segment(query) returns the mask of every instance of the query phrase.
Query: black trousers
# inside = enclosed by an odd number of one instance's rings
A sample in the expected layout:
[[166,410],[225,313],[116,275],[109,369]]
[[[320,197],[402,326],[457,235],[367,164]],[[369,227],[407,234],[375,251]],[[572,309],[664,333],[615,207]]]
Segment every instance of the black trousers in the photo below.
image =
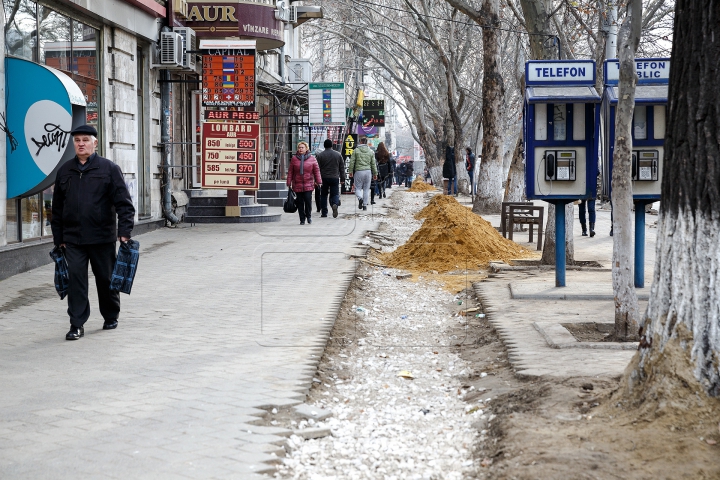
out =
[[330,205],[334,204],[339,205],[340,203],[340,195],[339,178],[322,177],[321,198],[321,209],[322,215],[328,215],[328,194],[330,197]]
[[88,296],[88,262],[90,263],[95,279],[99,302],[99,309],[102,316],[106,321],[118,319],[120,311],[120,303],[119,292],[110,291],[110,282],[116,258],[116,242],[100,244],[88,245],[66,244],[65,253],[68,266],[69,283],[68,294],[68,314],[70,318],[70,323],[75,326],[83,326],[90,315],[90,306]]
[[314,189],[315,194],[314,199],[315,197],[315,205],[317,209],[317,212],[321,212],[321,187],[319,186],[315,186],[315,191]]
[[301,222],[311,218],[312,210],[312,202],[313,190],[309,191],[303,192],[296,192],[296,204],[298,208],[298,212]]

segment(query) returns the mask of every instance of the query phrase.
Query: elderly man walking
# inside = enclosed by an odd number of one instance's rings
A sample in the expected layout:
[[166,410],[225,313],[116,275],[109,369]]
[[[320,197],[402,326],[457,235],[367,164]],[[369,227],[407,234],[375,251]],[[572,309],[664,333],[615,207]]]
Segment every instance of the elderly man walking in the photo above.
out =
[[129,241],[134,224],[135,210],[119,166],[95,153],[97,148],[97,130],[91,126],[83,125],[71,131],[76,156],[61,166],[57,174],[53,196],[51,225],[55,245],[64,248],[69,273],[68,310],[71,327],[66,336],[66,340],[76,340],[84,336],[84,325],[90,314],[90,306],[88,298],[88,261],[92,269],[97,289],[100,312],[104,319],[103,329],[108,330],[117,328],[120,309],[119,292],[109,290],[116,256],[116,240]]
[[377,169],[374,152],[367,146],[367,138],[363,136],[360,140],[360,146],[354,150],[351,156],[349,166],[349,176],[354,179],[355,193],[359,203],[358,209],[367,210],[367,205],[369,201],[369,193],[371,185],[371,181],[377,179]]

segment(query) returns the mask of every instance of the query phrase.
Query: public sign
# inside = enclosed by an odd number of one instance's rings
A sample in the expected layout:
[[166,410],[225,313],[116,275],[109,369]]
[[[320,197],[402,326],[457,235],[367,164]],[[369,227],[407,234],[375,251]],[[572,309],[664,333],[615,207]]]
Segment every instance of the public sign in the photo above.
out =
[[345,109],[345,84],[341,82],[331,83],[322,82],[324,83],[309,83],[308,95],[309,113],[309,126],[343,126],[346,124]]
[[385,100],[366,100],[363,101],[363,118],[362,123],[363,127],[385,127]]
[[591,86],[595,84],[596,74],[594,61],[581,61],[566,60],[564,61],[530,61],[526,62],[526,86],[556,84],[575,85],[579,86],[586,85]]
[[349,177],[349,166],[350,158],[352,155],[357,144],[358,139],[358,135],[354,134],[348,134],[343,141],[342,155],[344,160],[345,170],[345,182],[341,186],[341,194],[351,194],[354,190],[354,179]]
[[258,123],[204,123],[202,129],[202,145],[203,149],[202,164],[202,187],[235,190],[257,190],[259,186],[259,173],[258,150],[260,128]]
[[86,99],[80,88],[70,77],[55,69],[25,60],[9,57],[6,59],[7,127],[11,135],[6,136],[7,186],[7,198],[33,194],[50,186],[54,181],[56,172],[60,165],[75,156],[71,133],[72,128],[86,123]]
[[204,109],[204,120],[220,120],[243,121],[257,121],[261,118],[259,112],[255,111],[226,111],[212,110]]
[[255,102],[255,57],[254,52],[250,53],[246,50],[228,49],[228,54],[216,55],[206,54],[202,56],[202,105],[207,106],[253,106]]
[[[638,76],[638,84],[666,84],[669,82],[670,64],[670,58],[653,58],[651,59],[635,59],[636,72]],[[619,82],[619,60],[607,60],[604,65],[605,67],[605,85],[617,85]]]

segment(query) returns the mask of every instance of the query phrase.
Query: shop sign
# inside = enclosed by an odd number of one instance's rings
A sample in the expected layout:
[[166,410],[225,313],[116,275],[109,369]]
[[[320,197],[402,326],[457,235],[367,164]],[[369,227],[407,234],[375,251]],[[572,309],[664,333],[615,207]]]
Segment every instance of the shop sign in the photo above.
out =
[[11,135],[7,135],[7,198],[33,194],[46,188],[54,182],[56,173],[61,164],[75,155],[72,139],[70,133],[74,126],[83,125],[86,121],[86,100],[80,88],[66,75],[52,68],[21,59],[9,57],[6,61],[7,128]]
[[228,111],[210,110],[206,109],[204,112],[204,120],[219,120],[242,121],[257,121],[261,118],[259,112],[255,111]]
[[385,104],[384,100],[367,100],[363,100],[363,108],[362,123],[363,127],[385,127]]
[[345,84],[341,82],[331,83],[322,82],[324,83],[309,83],[308,98],[309,122],[309,126],[344,126],[346,122],[345,111]]
[[213,188],[233,190],[259,190],[259,154],[258,149],[260,128],[258,123],[231,123],[204,123],[202,129],[202,144],[203,148],[202,165],[202,188]]
[[255,106],[255,54],[240,54],[246,51],[230,52],[228,54],[216,55],[207,54],[202,56],[202,106]]
[[198,0],[187,0],[187,16],[184,25],[192,28],[199,38],[221,38],[230,37],[253,38],[257,40],[257,49],[264,50],[282,47],[284,43],[284,32],[283,23],[276,16],[275,12],[276,8],[274,0],[230,0],[226,1]]
[[359,137],[355,134],[349,134],[344,138],[342,153],[344,159],[345,169],[345,182],[341,186],[341,194],[351,194],[354,190],[354,179],[349,177],[349,168],[350,158],[354,151]]

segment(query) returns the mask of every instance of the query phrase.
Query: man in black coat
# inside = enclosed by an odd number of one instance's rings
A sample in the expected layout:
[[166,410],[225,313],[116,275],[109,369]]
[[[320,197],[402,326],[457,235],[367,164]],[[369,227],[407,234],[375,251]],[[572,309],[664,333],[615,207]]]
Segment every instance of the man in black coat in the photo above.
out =
[[320,206],[321,204],[321,217],[327,217],[328,211],[328,193],[330,197],[330,203],[333,213],[333,218],[338,217],[338,206],[340,203],[340,182],[345,182],[345,163],[341,154],[332,148],[333,144],[330,139],[326,139],[324,143],[325,150],[317,155],[317,160],[320,170],[322,181]]
[[110,283],[116,257],[116,240],[129,241],[134,224],[135,210],[119,166],[95,153],[98,141],[96,129],[86,124],[71,131],[76,156],[61,166],[57,174],[53,196],[51,225],[55,245],[64,248],[69,272],[68,307],[71,327],[66,336],[66,340],[77,340],[84,335],[84,324],[90,316],[90,307],[88,299],[88,261],[93,269],[98,295],[100,312],[104,319],[103,329],[108,330],[117,328],[120,309],[119,293],[110,290]]

